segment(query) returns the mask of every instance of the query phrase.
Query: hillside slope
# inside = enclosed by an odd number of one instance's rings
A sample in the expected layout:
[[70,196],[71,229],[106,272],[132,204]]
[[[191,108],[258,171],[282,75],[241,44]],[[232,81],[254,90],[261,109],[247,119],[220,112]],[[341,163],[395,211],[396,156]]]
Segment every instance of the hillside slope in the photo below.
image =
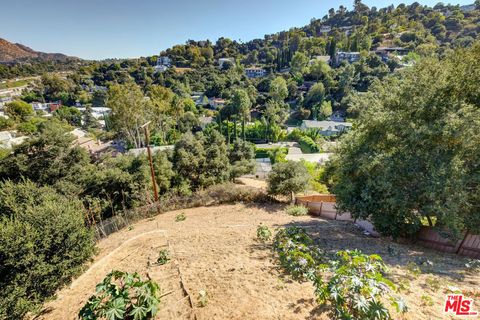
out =
[[12,43],[4,39],[0,38],[0,62],[12,62],[17,60],[28,59],[54,60],[67,60],[69,57],[66,55],[59,53],[49,53],[39,52],[32,49],[24,45],[16,43]]

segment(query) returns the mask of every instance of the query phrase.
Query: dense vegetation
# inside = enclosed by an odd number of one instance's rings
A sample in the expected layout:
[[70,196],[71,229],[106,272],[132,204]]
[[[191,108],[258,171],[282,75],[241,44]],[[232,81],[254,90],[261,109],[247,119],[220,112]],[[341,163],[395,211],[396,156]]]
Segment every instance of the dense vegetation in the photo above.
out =
[[407,307],[402,299],[392,294],[396,286],[384,276],[389,271],[379,255],[366,255],[357,250],[353,251],[338,251],[334,256],[318,248],[313,239],[304,228],[292,226],[280,229],[276,234],[273,243],[273,248],[278,257],[279,263],[292,277],[300,281],[312,281],[317,300],[328,312],[332,319],[392,319],[389,311],[384,304],[384,297],[389,297],[392,304],[399,313],[407,312]]
[[371,91],[363,99],[364,106],[356,129],[344,138],[330,169],[333,189],[337,196],[339,208],[359,218],[370,218],[380,232],[395,237],[414,234],[422,224],[434,225],[454,238],[459,238],[466,228],[475,234],[480,231],[479,199],[480,189],[480,150],[479,146],[480,118],[480,93],[478,85],[480,78],[480,44],[476,43],[471,49],[461,49],[441,60],[434,58],[426,59],[412,68],[373,86]]
[[[21,98],[6,105],[4,111],[8,118],[0,117],[0,129],[14,130],[28,136],[28,140],[10,150],[0,150],[0,286],[4,289],[0,301],[0,318],[22,318],[26,313],[38,311],[38,306],[81,270],[81,265],[91,257],[94,249],[92,224],[154,201],[146,155],[93,156],[74,143],[74,137],[68,133],[75,127],[81,127],[95,137],[120,141],[127,149],[145,147],[147,142],[140,126],[149,122],[151,145],[173,145],[173,149],[155,153],[153,159],[157,190],[163,199],[191,195],[204,189],[252,172],[255,168],[254,157],[268,157],[274,165],[268,180],[268,193],[289,196],[309,188],[323,193],[328,191],[323,182],[337,195],[339,208],[357,218],[370,219],[382,234],[396,237],[415,234],[421,225],[432,225],[454,238],[466,231],[480,232],[479,199],[480,189],[480,112],[480,45],[476,40],[480,27],[479,2],[471,12],[456,6],[438,4],[433,8],[416,4],[378,9],[369,7],[356,0],[352,12],[342,6],[321,19],[313,19],[308,25],[243,43],[222,38],[215,42],[193,41],[168,49],[159,55],[170,57],[174,66],[161,73],[154,70],[158,57],[98,62],[82,62],[74,65],[49,62],[0,66],[0,78],[43,74]],[[323,256],[321,252],[311,252],[312,242],[304,231],[294,229],[280,232],[276,240],[282,264],[298,277],[312,277]],[[325,169],[317,164],[285,161],[286,148],[255,149],[248,141],[275,141],[279,140],[297,141],[305,153],[322,151],[330,140],[340,142],[334,157]],[[316,285],[319,298],[331,304],[328,283],[337,283],[343,271],[373,265],[378,270],[366,277],[376,277],[383,269],[380,259],[355,253],[342,253],[340,262],[329,267],[332,278]],[[336,111],[355,120],[353,131],[343,136],[324,137],[318,129],[286,131],[287,124],[296,125],[304,119],[328,119]],[[371,50],[383,46],[401,46],[410,51],[401,61],[395,57],[385,61]],[[317,55],[334,57],[340,50],[361,52],[359,61],[328,64]],[[49,118],[33,110],[31,103],[37,101],[63,103]],[[254,64],[270,72],[266,77],[252,79],[245,76],[244,68]],[[92,115],[92,107],[109,107],[112,114],[103,116],[105,131]],[[339,306],[332,314],[366,315],[359,311]],[[208,98],[225,98],[225,104],[218,107],[208,106]],[[218,68],[217,58],[231,57],[235,61]],[[258,236],[265,240],[270,237],[264,227]],[[305,213],[296,207],[288,209],[292,214]],[[340,283],[348,300],[348,284]],[[73,71],[67,74],[44,72],[67,70]],[[375,298],[368,305],[379,309]],[[82,113],[76,108],[77,104],[87,107]],[[202,123],[205,117],[212,117],[212,123]],[[94,310],[85,310],[91,317]]]
[[95,295],[91,296],[88,301],[79,313],[79,318],[83,320],[94,320],[99,319],[120,320],[124,319],[129,320],[145,320],[154,318],[158,310],[158,306],[160,302],[160,286],[155,282],[151,280],[142,280],[140,276],[136,273],[132,274],[126,272],[116,271],[111,271],[102,282],[97,285]]

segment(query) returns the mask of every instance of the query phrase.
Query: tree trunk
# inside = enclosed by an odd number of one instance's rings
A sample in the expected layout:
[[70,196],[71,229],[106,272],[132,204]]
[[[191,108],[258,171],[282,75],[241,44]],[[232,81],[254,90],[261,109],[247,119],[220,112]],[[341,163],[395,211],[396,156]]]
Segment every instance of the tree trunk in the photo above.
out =
[[295,196],[293,191],[291,191],[291,204],[293,205],[295,202]]
[[426,217],[430,227],[433,227],[433,224],[431,219],[429,215],[426,215]]
[[236,142],[237,140],[238,135],[237,132],[237,120],[235,116],[234,118],[234,137]]
[[244,142],[246,138],[245,135],[245,121],[246,123],[245,115],[243,115],[242,124],[242,134],[243,140]]
[[230,146],[230,132],[229,128],[230,118],[229,116],[227,120],[227,126],[226,124],[227,130],[227,145]]

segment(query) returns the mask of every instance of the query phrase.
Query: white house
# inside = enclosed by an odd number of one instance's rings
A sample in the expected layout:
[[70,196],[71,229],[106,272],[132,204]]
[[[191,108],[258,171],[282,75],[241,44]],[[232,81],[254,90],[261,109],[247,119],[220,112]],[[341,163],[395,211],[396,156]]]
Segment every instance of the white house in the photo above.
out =
[[338,52],[335,56],[335,64],[338,65],[342,62],[345,61],[352,63],[360,60],[361,54],[360,56],[360,52]]
[[159,57],[158,57],[156,66],[155,67],[155,72],[165,72],[171,65],[171,59],[167,56],[161,56]]
[[332,29],[332,27],[327,25],[322,25],[324,26],[321,26],[319,31],[323,34],[324,33],[329,33]]
[[352,126],[352,123],[346,122],[327,121],[307,120],[303,120],[303,121],[300,127],[301,130],[315,129],[319,129],[322,135],[329,136],[341,133],[350,130]]
[[245,73],[248,78],[253,78],[264,77],[267,73],[265,69],[257,67],[248,67],[250,68],[245,68]]

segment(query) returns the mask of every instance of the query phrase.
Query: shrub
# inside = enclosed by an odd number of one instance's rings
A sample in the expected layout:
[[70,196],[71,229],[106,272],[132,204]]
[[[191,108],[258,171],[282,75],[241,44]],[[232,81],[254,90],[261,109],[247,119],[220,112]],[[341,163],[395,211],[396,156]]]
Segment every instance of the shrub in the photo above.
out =
[[280,230],[276,235],[274,241],[274,249],[277,253],[279,257],[280,263],[294,278],[305,279],[311,278],[314,274],[316,269],[316,265],[320,263],[323,259],[324,254],[323,251],[313,246],[313,241],[303,228],[295,227],[289,227]]
[[320,152],[320,148],[316,142],[311,138],[307,136],[303,136],[299,138],[298,142],[303,153],[315,153]]
[[159,251],[159,257],[157,258],[157,262],[159,265],[163,265],[167,263],[170,259],[170,252],[168,250],[164,249]]
[[119,271],[113,271],[106,276],[106,278],[96,286],[96,294],[92,296],[80,311],[78,316],[83,320],[106,319],[116,320],[117,319],[130,319],[141,320],[154,318],[158,310],[158,306],[160,302],[160,288],[158,284],[151,280],[142,280],[137,273],[132,274]]
[[268,227],[264,225],[260,224],[257,228],[257,237],[260,241],[265,242],[271,239],[272,233]]
[[[395,287],[392,283],[383,276],[387,269],[379,255],[367,255],[363,254],[359,251],[341,251],[337,252],[338,260],[330,261],[330,265],[322,265],[321,270],[328,271],[331,275],[328,281],[324,281],[318,272],[313,279],[315,288],[315,293],[320,303],[324,304],[329,303],[329,307],[331,311],[331,316],[338,319],[391,319],[390,313],[380,300],[381,297],[390,293]],[[407,309],[403,301],[391,297],[392,304],[396,307],[399,312],[405,312]]]
[[176,215],[175,220],[175,222],[180,222],[186,220],[186,217],[184,213],[179,213],[181,214]]
[[273,167],[267,179],[268,185],[268,193],[275,195],[291,195],[291,199],[293,202],[294,193],[304,191],[310,179],[308,172],[302,164],[298,162],[289,161],[284,163],[276,163]]
[[208,303],[208,293],[204,290],[200,290],[199,292],[198,299],[198,303],[199,307],[205,307]]
[[68,283],[70,279],[81,271],[83,263],[89,259],[94,251],[93,233],[85,226],[83,216],[84,209],[80,201],[69,198],[59,194],[49,187],[39,187],[34,183],[28,181],[16,184],[10,182],[0,183],[0,286],[2,290],[0,294],[0,319],[21,319],[28,312],[36,312],[38,307],[48,298],[52,296],[58,288]]
[[308,214],[308,208],[305,207],[300,205],[289,205],[285,210],[287,214],[294,216],[303,216]]

